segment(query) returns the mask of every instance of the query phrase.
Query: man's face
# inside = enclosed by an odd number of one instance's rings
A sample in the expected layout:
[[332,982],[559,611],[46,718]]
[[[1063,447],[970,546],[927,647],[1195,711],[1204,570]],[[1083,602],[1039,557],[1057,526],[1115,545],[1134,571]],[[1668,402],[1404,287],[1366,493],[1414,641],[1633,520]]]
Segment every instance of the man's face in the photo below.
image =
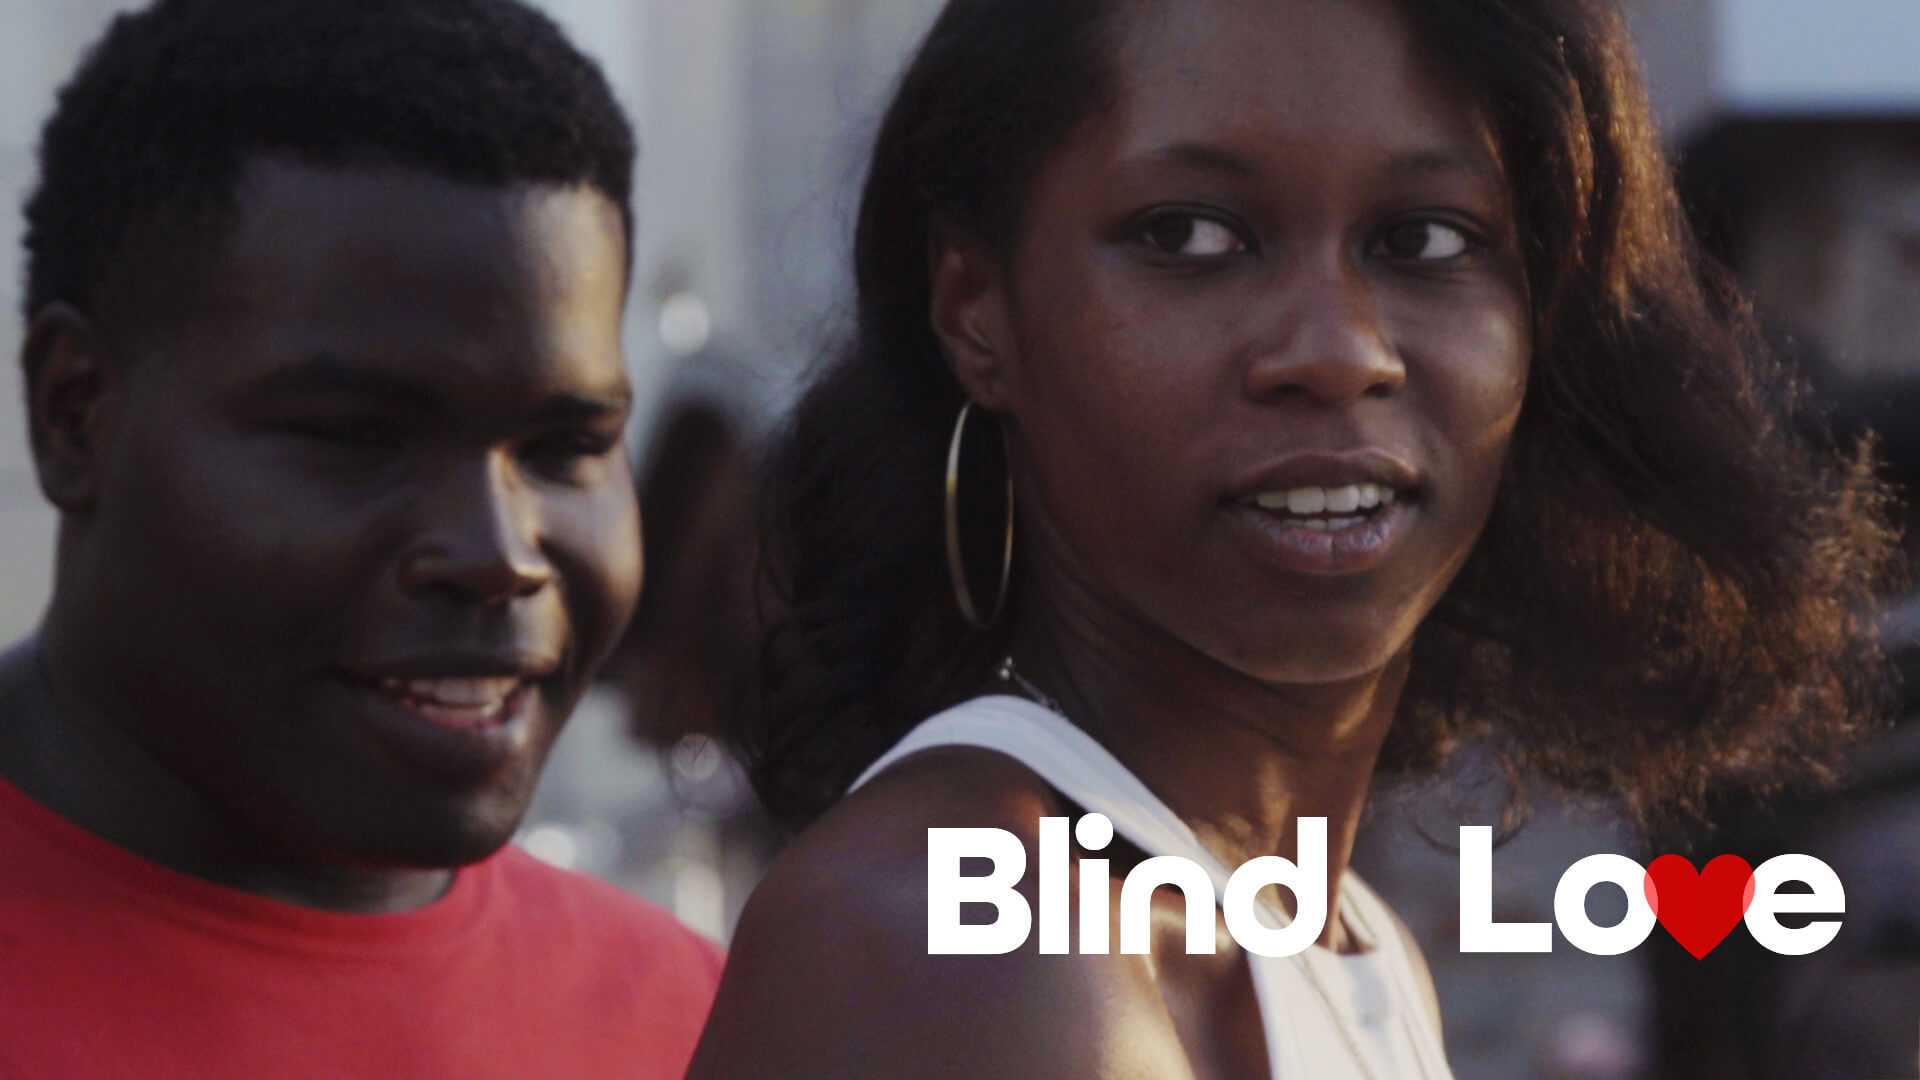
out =
[[240,184],[238,226],[203,276],[156,293],[186,301],[132,335],[104,408],[96,499],[69,527],[62,586],[84,613],[83,675],[94,704],[262,852],[307,864],[445,866],[481,858],[512,836],[562,722],[632,611],[642,573],[638,521],[622,439],[631,397],[620,346],[626,243],[616,205],[590,188],[472,186],[402,169],[320,169],[263,161]]

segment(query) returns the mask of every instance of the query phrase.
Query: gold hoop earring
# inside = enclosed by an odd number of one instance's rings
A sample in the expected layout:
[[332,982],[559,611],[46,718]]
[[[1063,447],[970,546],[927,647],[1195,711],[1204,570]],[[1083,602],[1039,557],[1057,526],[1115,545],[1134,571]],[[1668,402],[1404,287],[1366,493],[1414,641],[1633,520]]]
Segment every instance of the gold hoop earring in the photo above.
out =
[[968,401],[960,410],[950,444],[945,481],[945,525],[948,571],[960,612],[967,621],[977,629],[988,629],[997,621],[1004,608],[1010,583],[1014,538],[1014,490],[1010,469],[1006,475],[1006,522],[1000,578],[991,612],[983,619],[975,603],[968,582],[961,551],[958,498],[959,482],[959,465],[967,422],[974,403]]

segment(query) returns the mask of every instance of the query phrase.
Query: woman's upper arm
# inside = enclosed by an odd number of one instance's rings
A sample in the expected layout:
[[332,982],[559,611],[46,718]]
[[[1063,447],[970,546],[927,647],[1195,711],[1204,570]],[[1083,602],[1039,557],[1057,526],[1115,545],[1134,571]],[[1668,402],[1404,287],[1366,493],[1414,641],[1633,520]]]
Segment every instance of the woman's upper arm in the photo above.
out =
[[732,948],[711,1018],[688,1075],[695,1080],[757,1076],[859,1078],[1012,1076],[1081,1079],[1184,1075],[1185,1063],[1168,1031],[1149,982],[1141,995],[1139,957],[1039,956],[1031,947],[998,956],[927,955],[925,849],[893,855],[823,851],[817,846],[782,859],[749,903]]

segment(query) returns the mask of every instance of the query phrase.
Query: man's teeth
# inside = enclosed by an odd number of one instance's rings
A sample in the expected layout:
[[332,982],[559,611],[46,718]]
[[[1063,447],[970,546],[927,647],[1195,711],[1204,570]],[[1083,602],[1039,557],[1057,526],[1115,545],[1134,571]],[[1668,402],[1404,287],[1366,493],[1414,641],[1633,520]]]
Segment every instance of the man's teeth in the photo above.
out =
[[[1252,500],[1261,509],[1298,515],[1329,513],[1346,514],[1393,504],[1397,496],[1393,488],[1369,483],[1330,488],[1322,487],[1304,487],[1260,494]],[[1334,518],[1326,522],[1327,527],[1346,527],[1341,523],[1360,519]],[[1311,527],[1320,525],[1316,520],[1304,523]]]
[[381,681],[382,688],[390,693],[399,694],[430,704],[454,708],[496,708],[521,685],[522,680],[516,677],[469,677],[464,678],[410,679],[386,678]]

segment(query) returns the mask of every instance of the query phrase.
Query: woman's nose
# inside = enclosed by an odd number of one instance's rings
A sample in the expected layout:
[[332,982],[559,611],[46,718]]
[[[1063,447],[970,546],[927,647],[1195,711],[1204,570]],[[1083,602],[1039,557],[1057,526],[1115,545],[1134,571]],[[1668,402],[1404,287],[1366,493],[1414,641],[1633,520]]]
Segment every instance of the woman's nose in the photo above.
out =
[[1387,333],[1369,282],[1360,268],[1342,265],[1301,270],[1279,287],[1275,303],[1281,305],[1271,337],[1255,355],[1246,372],[1245,387],[1249,396],[1261,401],[1301,397],[1329,404],[1345,403],[1362,397],[1390,395],[1405,383],[1406,371],[1398,350]]

